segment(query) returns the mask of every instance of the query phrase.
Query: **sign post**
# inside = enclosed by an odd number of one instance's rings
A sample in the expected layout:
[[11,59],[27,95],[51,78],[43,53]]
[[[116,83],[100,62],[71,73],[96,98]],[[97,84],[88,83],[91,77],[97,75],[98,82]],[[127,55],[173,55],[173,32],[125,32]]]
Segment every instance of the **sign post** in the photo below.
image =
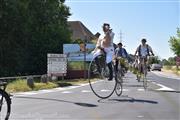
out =
[[177,56],[176,59],[176,65],[178,69],[180,65],[180,56]]
[[62,76],[64,80],[64,76],[66,76],[67,72],[67,56],[64,54],[47,54],[48,62],[47,60],[48,64],[47,68],[48,68],[47,72],[48,76]]

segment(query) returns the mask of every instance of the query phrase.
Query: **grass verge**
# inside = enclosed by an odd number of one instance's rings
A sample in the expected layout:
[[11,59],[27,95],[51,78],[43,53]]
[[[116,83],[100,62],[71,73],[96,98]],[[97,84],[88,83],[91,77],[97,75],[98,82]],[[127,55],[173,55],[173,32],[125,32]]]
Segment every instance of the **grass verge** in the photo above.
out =
[[7,92],[13,93],[16,92],[25,92],[34,90],[35,91],[44,89],[48,89],[58,87],[58,85],[54,83],[50,82],[46,83],[48,84],[44,83],[35,83],[33,90],[32,88],[31,88],[27,85],[27,81],[22,79],[17,79],[19,80],[13,80],[15,81],[11,82],[7,85],[7,90],[6,88]]
[[178,69],[177,70],[176,66],[164,66],[163,69],[163,71],[168,72],[175,73],[175,74],[180,76],[180,68]]
[[80,79],[64,80],[60,80],[58,81],[45,83],[37,82],[34,83],[34,87],[33,89],[31,88],[27,85],[27,81],[23,79],[18,79],[13,81],[9,83],[8,83],[6,91],[10,93],[20,92],[35,91],[45,89],[50,89],[58,87],[64,87],[69,86],[78,85],[86,83],[88,83],[88,80]]

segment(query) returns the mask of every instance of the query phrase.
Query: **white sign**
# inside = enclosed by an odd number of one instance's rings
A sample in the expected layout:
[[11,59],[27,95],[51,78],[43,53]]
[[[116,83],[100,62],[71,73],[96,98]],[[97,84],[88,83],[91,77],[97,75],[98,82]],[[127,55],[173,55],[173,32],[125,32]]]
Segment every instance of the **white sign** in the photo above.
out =
[[48,64],[48,71],[47,71],[49,75],[53,75],[62,76],[66,75],[67,71],[67,56],[64,54],[49,54],[47,55],[48,59],[48,62],[47,60]]

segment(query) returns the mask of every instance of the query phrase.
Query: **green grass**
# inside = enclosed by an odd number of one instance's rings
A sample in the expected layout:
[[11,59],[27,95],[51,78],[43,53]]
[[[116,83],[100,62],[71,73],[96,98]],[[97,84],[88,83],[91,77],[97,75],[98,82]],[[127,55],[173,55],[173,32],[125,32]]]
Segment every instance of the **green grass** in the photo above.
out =
[[[80,61],[75,61],[77,62],[72,61],[70,62],[68,62],[68,69],[71,70],[84,70],[84,62]],[[88,63],[86,63],[86,69],[88,69]]]
[[38,82],[36,82],[41,80],[36,80],[34,84],[35,84],[33,89],[28,86],[27,84],[27,80],[23,79],[18,79],[13,81],[9,83],[8,83],[6,91],[10,93],[20,92],[35,91],[45,89],[49,89],[59,87],[64,87],[68,86],[79,85],[84,83],[88,83],[88,82],[87,78],[85,81],[82,77],[82,79],[77,79],[65,80],[61,80],[53,82],[44,83]]
[[177,66],[163,66],[163,70],[166,70],[174,73],[178,75],[180,75],[180,66],[178,70],[176,67]]
[[11,82],[7,85],[7,89],[6,90],[11,93],[16,92],[23,92],[35,90],[48,89],[58,87],[58,85],[54,83],[50,82],[46,83],[48,84],[44,83],[35,83],[35,85],[33,89],[31,88],[27,85],[27,81],[22,79],[17,79],[19,80],[13,80],[15,81]]

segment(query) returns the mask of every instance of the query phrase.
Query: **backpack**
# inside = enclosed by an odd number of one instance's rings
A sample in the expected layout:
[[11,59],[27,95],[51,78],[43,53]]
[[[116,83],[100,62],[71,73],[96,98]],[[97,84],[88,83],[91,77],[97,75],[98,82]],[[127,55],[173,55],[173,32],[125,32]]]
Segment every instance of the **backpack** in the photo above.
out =
[[[141,48],[140,50],[141,46],[142,45],[139,45],[138,50],[138,55],[141,56]],[[147,55],[149,56],[150,55],[149,51],[149,47],[147,43],[146,47],[147,49]]]

